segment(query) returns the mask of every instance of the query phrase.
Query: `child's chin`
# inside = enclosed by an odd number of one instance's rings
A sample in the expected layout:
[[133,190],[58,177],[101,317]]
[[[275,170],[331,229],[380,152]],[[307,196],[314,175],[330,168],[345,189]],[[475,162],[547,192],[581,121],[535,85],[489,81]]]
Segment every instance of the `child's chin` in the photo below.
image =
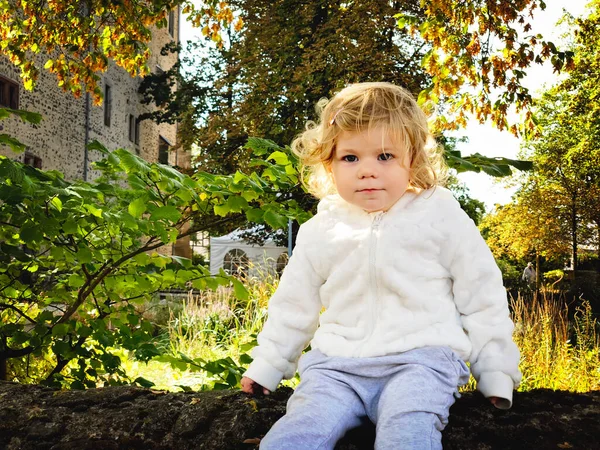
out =
[[375,207],[371,205],[372,206],[362,206],[363,210],[367,212],[368,213],[373,213],[383,211],[384,211],[387,209],[383,206],[379,206]]

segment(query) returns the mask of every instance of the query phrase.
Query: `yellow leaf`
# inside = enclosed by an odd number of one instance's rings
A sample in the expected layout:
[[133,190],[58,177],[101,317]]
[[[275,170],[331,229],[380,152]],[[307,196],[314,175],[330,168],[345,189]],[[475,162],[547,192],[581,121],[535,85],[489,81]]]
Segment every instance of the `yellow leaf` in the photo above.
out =
[[245,402],[248,403],[250,405],[253,411],[254,412],[258,412],[258,406],[255,400],[253,399],[249,399]]

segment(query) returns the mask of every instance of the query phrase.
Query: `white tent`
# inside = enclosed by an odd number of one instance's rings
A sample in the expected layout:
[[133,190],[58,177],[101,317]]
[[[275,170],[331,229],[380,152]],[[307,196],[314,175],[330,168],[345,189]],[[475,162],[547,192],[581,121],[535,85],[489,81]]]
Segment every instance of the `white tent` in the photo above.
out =
[[238,270],[247,270],[249,276],[257,276],[267,271],[272,274],[278,271],[281,271],[287,261],[287,248],[276,245],[272,239],[267,239],[262,246],[249,243],[241,238],[242,230],[236,230],[224,236],[210,238],[210,270],[211,274],[217,274],[221,268],[225,269],[228,273]]

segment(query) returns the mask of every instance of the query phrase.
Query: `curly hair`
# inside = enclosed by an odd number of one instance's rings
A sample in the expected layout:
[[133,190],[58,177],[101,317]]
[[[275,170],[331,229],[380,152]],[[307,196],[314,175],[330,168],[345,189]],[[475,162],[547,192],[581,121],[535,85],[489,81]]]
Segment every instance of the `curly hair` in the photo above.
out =
[[316,108],[319,115],[319,124],[309,120],[304,131],[292,143],[292,150],[300,158],[302,179],[309,191],[319,199],[336,191],[333,182],[328,173],[328,168],[333,160],[337,138],[343,131],[356,132],[382,127],[398,147],[407,150],[410,156],[409,183],[411,188],[426,189],[445,183],[447,168],[441,151],[428,129],[427,117],[418,105],[410,92],[401,87],[385,82],[368,82],[349,85],[339,92],[330,100],[324,98],[319,101]]

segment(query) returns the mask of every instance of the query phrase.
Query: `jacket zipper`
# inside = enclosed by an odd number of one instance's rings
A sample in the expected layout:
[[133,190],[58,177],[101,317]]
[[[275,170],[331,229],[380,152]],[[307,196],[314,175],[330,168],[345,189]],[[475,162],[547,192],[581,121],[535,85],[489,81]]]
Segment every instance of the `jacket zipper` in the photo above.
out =
[[384,212],[377,212],[374,218],[371,227],[369,256],[369,278],[371,295],[370,296],[372,302],[370,328],[368,333],[363,342],[363,346],[365,345],[374,333],[378,315],[378,310],[379,296],[377,279],[376,260],[378,233],[379,227],[384,214]]

